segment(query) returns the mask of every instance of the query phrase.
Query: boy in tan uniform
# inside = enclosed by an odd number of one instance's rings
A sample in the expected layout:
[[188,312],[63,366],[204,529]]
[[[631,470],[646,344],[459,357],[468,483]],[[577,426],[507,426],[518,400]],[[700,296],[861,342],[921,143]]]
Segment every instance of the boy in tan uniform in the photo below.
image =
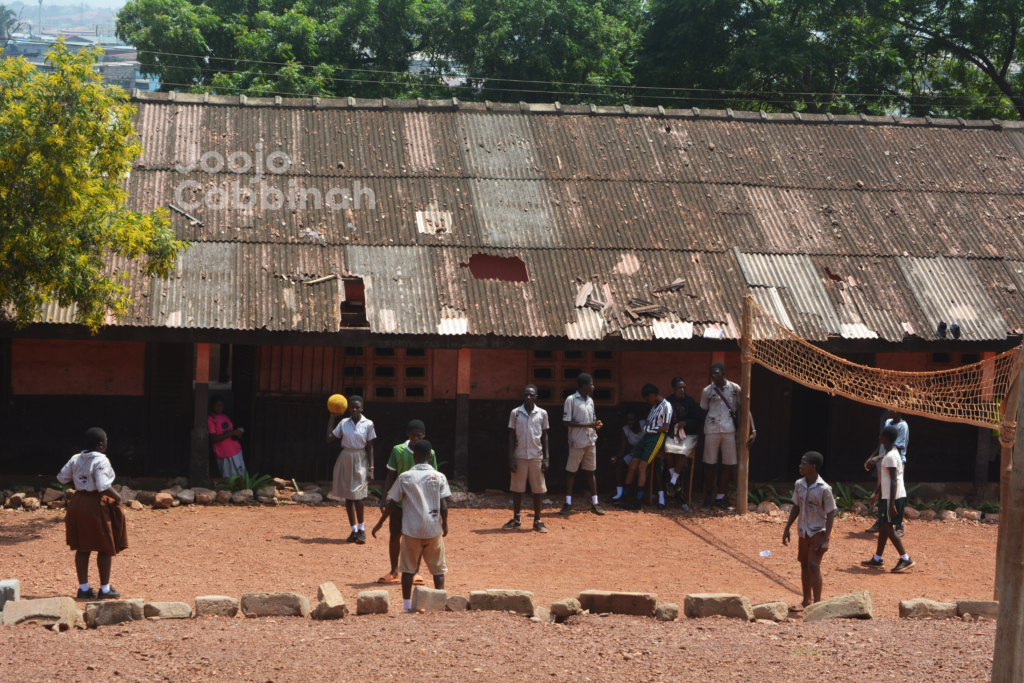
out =
[[402,533],[400,559],[398,570],[401,574],[404,611],[410,611],[413,579],[417,572],[421,561],[425,562],[433,578],[435,589],[443,589],[447,570],[443,538],[448,532],[448,511],[446,499],[452,496],[446,476],[432,468],[429,462],[433,454],[431,443],[422,439],[412,446],[416,464],[398,477],[388,494],[388,503],[383,514],[371,532],[374,538],[384,522],[397,508],[399,502],[403,503]]
[[509,464],[511,472],[511,489],[513,497],[513,518],[501,528],[508,530],[521,528],[520,514],[523,495],[529,482],[533,498],[534,517],[533,530],[542,533],[547,533],[546,525],[540,520],[543,494],[547,492],[545,478],[550,459],[548,436],[549,420],[547,411],[536,406],[537,388],[529,384],[524,390],[524,404],[511,412],[509,424]]

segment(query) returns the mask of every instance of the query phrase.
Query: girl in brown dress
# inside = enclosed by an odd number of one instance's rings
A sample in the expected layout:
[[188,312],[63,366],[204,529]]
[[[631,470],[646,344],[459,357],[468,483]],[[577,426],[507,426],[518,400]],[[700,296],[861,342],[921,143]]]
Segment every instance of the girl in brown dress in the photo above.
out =
[[[75,599],[113,599],[121,596],[110,584],[112,557],[128,547],[126,522],[119,493],[111,488],[115,475],[109,460],[104,454],[108,446],[106,433],[102,429],[92,428],[87,431],[85,441],[86,449],[71,458],[58,475],[58,480],[63,484],[73,484],[75,489],[68,505],[65,520],[67,545],[76,552],[75,563],[80,586]],[[88,579],[89,557],[94,550],[97,554],[97,564],[101,586],[99,590],[91,589]]]

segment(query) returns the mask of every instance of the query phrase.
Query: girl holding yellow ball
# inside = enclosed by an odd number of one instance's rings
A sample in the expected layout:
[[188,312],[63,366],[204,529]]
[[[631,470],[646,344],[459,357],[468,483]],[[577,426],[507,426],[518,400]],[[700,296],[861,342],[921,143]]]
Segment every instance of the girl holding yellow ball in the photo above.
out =
[[[368,479],[373,476],[373,441],[376,437],[373,423],[363,415],[363,399],[359,396],[353,396],[346,401],[342,395],[333,395],[327,403],[332,414],[328,424],[327,443],[342,440],[342,450],[336,462],[333,473],[333,496],[344,499],[352,532],[347,540],[351,543],[362,544],[366,541],[363,500],[368,496]],[[342,418],[347,407],[350,417]]]

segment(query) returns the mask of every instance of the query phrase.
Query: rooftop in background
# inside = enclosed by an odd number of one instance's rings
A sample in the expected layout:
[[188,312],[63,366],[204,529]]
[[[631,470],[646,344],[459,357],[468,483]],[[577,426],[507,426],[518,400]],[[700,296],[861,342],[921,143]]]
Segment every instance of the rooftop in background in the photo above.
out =
[[[323,332],[339,330],[344,277],[364,281],[367,319],[371,333],[642,340],[738,337],[742,296],[752,290],[761,305],[809,339],[935,340],[937,321],[960,322],[964,341],[1004,340],[1024,330],[1024,123],[613,107],[400,100],[246,98],[168,93],[135,93],[138,132],[145,151],[129,181],[132,208],[150,210],[230,188],[239,175],[175,171],[205,152],[284,152],[295,164],[278,177],[265,173],[265,183],[315,189],[323,196],[334,187],[372,190],[376,206],[332,211],[297,208],[214,209],[201,205],[171,215],[177,233],[195,243],[169,283],[133,278],[136,306],[122,324],[136,326]],[[527,271],[526,282],[477,275],[465,265],[477,254],[519,260]],[[190,196],[175,196],[183,181],[195,182]]]

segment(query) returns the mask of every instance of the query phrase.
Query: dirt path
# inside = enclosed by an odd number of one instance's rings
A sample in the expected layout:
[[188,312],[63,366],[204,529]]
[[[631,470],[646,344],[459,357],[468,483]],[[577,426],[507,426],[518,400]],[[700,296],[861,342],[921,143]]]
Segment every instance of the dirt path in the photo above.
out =
[[[785,549],[780,541],[784,524],[764,515],[701,516],[688,513],[631,513],[611,510],[604,518],[582,513],[565,520],[552,512],[544,515],[551,533],[503,532],[499,527],[511,516],[506,510],[452,509],[447,546],[449,594],[489,588],[514,588],[534,591],[539,605],[594,589],[656,592],[662,602],[681,602],[690,592],[728,592],[746,594],[753,603],[774,600],[795,601],[801,596],[795,544]],[[362,546],[343,543],[349,532],[343,507],[231,507],[211,506],[128,512],[130,548],[115,559],[112,582],[126,597],[189,601],[198,595],[219,594],[238,596],[247,591],[294,591],[315,598],[317,584],[333,580],[350,602],[388,569],[386,533]],[[864,589],[872,591],[877,618],[896,618],[898,600],[923,596],[935,600],[992,599],[997,527],[963,522],[907,522],[906,546],[918,567],[901,576],[857,566],[874,552],[874,537],[861,532],[871,522],[857,518],[837,521],[834,539],[824,564],[826,597]],[[42,510],[34,513],[0,511],[0,578],[19,578],[24,598],[73,594],[76,586],[71,552],[65,547],[62,513]],[[896,563],[895,551],[889,548],[885,555],[887,566]],[[380,513],[368,510],[368,530]],[[400,588],[393,587],[393,600],[400,599]],[[771,558],[759,557],[762,550],[772,550]]]

